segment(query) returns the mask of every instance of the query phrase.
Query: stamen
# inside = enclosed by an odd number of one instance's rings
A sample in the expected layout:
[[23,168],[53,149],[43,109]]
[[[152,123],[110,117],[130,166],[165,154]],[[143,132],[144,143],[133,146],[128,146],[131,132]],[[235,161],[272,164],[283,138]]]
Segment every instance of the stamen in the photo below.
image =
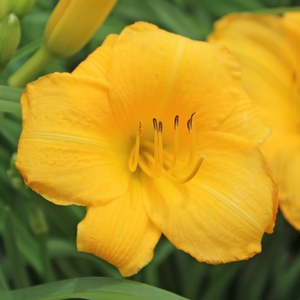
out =
[[177,114],[174,119],[174,130],[178,128],[179,122],[179,117]]
[[193,116],[196,114],[194,113],[193,113],[187,123],[187,125],[190,135],[190,151],[188,165],[187,163],[186,169],[190,168],[195,160],[196,158],[196,132],[195,125],[193,121]]
[[193,116],[195,115],[195,111],[191,116],[189,120],[187,122],[187,126],[189,131],[192,131],[193,125],[194,125],[193,120]]
[[157,121],[154,117],[153,120],[153,126],[155,131],[158,131],[158,128]]
[[[193,121],[194,113],[193,113],[187,123],[187,125],[190,135],[190,149],[189,158],[186,166],[184,167],[182,161],[178,161],[179,137],[179,117],[177,114],[174,119],[174,140],[173,155],[169,151],[165,151],[163,147],[163,139],[162,137],[163,125],[161,121],[157,121],[157,119],[153,118],[154,138],[153,142],[147,141],[143,141],[141,146],[140,138],[142,134],[142,123],[139,121],[139,127],[136,133],[136,140],[134,145],[131,150],[128,163],[130,171],[133,172],[137,169],[138,165],[145,174],[152,178],[158,178],[161,176],[165,176],[173,182],[181,184],[188,182],[197,174],[206,155],[202,154],[197,158],[196,151],[196,134],[195,125]],[[167,169],[165,165],[171,166]],[[175,167],[179,165],[179,169]]]
[[150,165],[155,167],[155,161],[153,157],[150,153],[146,151],[142,151],[141,156],[139,163],[140,168],[142,169],[145,174],[152,178],[155,178],[155,170],[151,170],[151,169],[147,163],[145,162],[150,162]]
[[156,166],[156,176],[158,177],[160,176],[163,169],[163,148],[162,135],[162,131],[163,127],[162,122],[159,122],[158,131],[158,164]]
[[154,177],[158,177],[162,175],[161,174],[163,167],[163,150],[162,135],[162,131],[163,127],[162,122],[159,121],[159,122],[154,118],[153,117],[154,137],[154,152],[155,166]]
[[203,154],[201,154],[197,162],[197,163],[191,172],[186,176],[182,178],[178,178],[172,175],[167,172],[164,172],[164,174],[167,178],[176,183],[182,184],[187,182],[191,180],[198,172],[201,166],[203,161],[206,156]]
[[159,164],[159,150],[158,133],[158,126],[157,121],[154,117],[153,119],[154,135],[154,151],[155,167],[155,175],[157,171],[157,167]]
[[135,172],[139,162],[139,157],[140,141],[140,137],[142,134],[142,124],[143,123],[139,122],[139,127],[136,133],[136,138],[135,145],[131,150],[131,151],[128,162],[129,169],[131,172]]
[[162,132],[163,126],[162,122],[160,120],[159,122],[158,131],[161,132]]
[[177,162],[178,154],[178,133],[179,117],[180,116],[176,115],[174,121],[174,140],[173,157],[171,166],[167,172],[170,174],[172,174],[175,168]]

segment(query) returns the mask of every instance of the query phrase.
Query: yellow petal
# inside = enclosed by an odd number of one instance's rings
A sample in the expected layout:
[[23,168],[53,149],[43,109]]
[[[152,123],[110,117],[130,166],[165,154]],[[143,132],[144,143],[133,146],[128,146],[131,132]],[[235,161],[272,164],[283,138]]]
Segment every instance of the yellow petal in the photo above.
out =
[[286,218],[295,228],[300,229],[300,191],[298,182],[299,154],[300,137],[299,133],[300,95],[300,78],[299,74],[300,68],[299,56],[300,46],[300,12],[296,13],[286,13],[283,17],[269,16],[259,16],[239,14],[226,17],[216,24],[215,30],[209,39],[210,42],[225,44],[238,58],[243,66],[243,76],[242,83],[268,126],[270,126],[273,132],[270,136],[260,147],[267,159],[278,183],[279,191],[280,206]]
[[19,143],[16,166],[29,186],[47,199],[57,204],[97,205],[122,194],[127,190],[130,176],[127,165],[127,144],[112,118],[107,97],[107,88],[105,82],[96,81],[91,78],[78,78],[66,73],[60,74],[56,73],[42,78],[28,85],[21,99],[23,120],[23,128]]
[[261,147],[264,154],[268,157],[268,161],[277,181],[279,189],[280,208],[288,222],[298,230],[300,230],[300,191],[299,187],[300,169],[300,138],[299,134],[294,134],[283,132],[274,131],[272,135]]
[[[282,23],[284,32],[285,34],[288,38],[290,42],[290,44],[296,51],[296,55],[298,56],[299,55],[300,47],[300,13],[298,12],[287,12],[289,13],[285,13],[282,19]],[[298,67],[299,65],[299,59],[298,61]]]
[[142,187],[138,181],[134,181],[126,194],[105,205],[94,207],[89,207],[85,219],[78,225],[77,246],[79,251],[89,252],[106,260],[117,267],[123,276],[130,276],[136,273],[152,260],[154,248],[160,237],[161,233],[148,217],[141,199],[142,191]]
[[224,120],[224,121],[218,128],[219,131],[235,134],[246,139],[251,141],[256,144],[260,144],[270,135],[271,131],[270,127],[266,127],[261,118],[253,103],[245,92],[241,88],[240,97],[238,103],[229,117]]
[[288,95],[292,92],[293,88],[292,84],[294,75],[293,73],[295,62],[294,53],[284,37],[283,30],[280,17],[263,15],[263,16],[243,14],[234,14],[226,17],[215,23],[215,30],[207,40],[212,43],[224,44],[239,60],[243,66],[243,71],[242,84],[246,92],[254,102],[267,126],[271,126],[272,129],[285,126],[290,129],[291,120],[299,120],[289,101],[286,101]]
[[111,63],[111,59],[114,46],[117,39],[117,35],[109,35],[105,40],[102,45],[102,46],[98,48],[92,53],[81,63],[79,65],[72,73],[73,75],[78,76],[83,76],[81,77],[88,76],[93,77],[96,79],[107,79],[109,68]]
[[214,46],[203,42],[195,41],[167,32],[147,23],[137,23],[124,29],[116,42],[113,55],[109,74],[111,107],[114,112],[118,116],[117,122],[130,133],[135,132],[137,124],[141,121],[145,122],[145,128],[152,128],[152,118],[156,118],[166,124],[170,124],[170,132],[166,132],[165,136],[172,135],[172,124],[176,115],[180,115],[181,119],[185,121],[189,119],[192,113],[196,112],[199,131],[209,128],[216,128],[224,118],[228,116],[236,105],[240,84],[240,66],[234,57],[230,55],[224,47]]
[[233,135],[221,133],[208,133],[202,133],[202,139],[199,143],[199,148],[206,157],[197,175],[188,183],[181,185],[176,185],[163,178],[154,181],[144,178],[145,192],[144,201],[150,218],[176,247],[189,253],[198,260],[216,264],[245,259],[249,258],[261,251],[261,240],[265,231],[271,232],[273,227],[277,210],[277,199],[276,188],[267,166],[259,150],[246,140]]

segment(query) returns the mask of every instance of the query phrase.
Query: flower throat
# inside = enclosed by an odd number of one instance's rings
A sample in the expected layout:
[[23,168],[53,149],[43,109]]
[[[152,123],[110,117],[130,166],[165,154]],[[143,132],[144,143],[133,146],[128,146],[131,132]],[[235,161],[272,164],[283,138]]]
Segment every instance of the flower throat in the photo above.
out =
[[[190,137],[190,145],[189,158],[186,166],[179,170],[176,167],[178,163],[179,133],[178,129],[179,123],[179,117],[177,114],[174,119],[174,141],[173,154],[170,159],[170,154],[163,149],[163,123],[154,118],[153,119],[154,137],[153,142],[143,141],[141,148],[142,127],[142,123],[139,121],[139,127],[136,133],[135,143],[131,150],[128,162],[129,170],[134,173],[139,165],[141,170],[151,178],[157,178],[161,176],[164,176],[177,183],[185,183],[191,180],[198,172],[205,157],[204,153],[197,157],[196,152],[196,132],[195,125],[193,121],[193,117],[195,113],[193,113],[187,122],[187,126]],[[185,174],[180,178],[173,173],[178,172]],[[166,168],[164,159],[169,157],[168,161],[170,162]]]

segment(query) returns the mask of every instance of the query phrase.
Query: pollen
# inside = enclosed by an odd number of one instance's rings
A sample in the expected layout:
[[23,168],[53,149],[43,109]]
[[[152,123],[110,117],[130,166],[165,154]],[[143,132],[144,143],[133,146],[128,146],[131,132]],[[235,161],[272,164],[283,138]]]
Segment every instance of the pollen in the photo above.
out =
[[[191,180],[198,172],[205,157],[204,154],[197,155],[196,146],[196,128],[193,120],[195,113],[193,113],[187,122],[187,133],[190,137],[190,142],[189,153],[187,153],[188,159],[186,166],[182,167],[182,164],[178,162],[179,142],[179,117],[177,114],[174,119],[174,138],[173,153],[169,153],[164,149],[163,138],[163,123],[155,118],[152,119],[153,129],[153,141],[144,140],[146,141],[141,141],[142,133],[142,122],[140,122],[135,136],[135,142],[132,148],[129,157],[128,164],[130,172],[134,172],[139,168],[147,175],[152,178],[158,178],[162,176],[166,177],[172,181],[178,183],[185,183]],[[178,165],[181,166],[179,169]]]

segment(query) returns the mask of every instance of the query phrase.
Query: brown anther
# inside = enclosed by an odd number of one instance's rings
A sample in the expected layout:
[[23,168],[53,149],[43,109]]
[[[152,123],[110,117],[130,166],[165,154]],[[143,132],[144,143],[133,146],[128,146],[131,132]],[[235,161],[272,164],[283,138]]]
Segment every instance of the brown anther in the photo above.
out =
[[192,122],[190,118],[187,122],[187,126],[189,131],[192,131]]
[[176,129],[178,127],[179,123],[179,117],[177,114],[174,119],[174,129]]
[[193,118],[195,114],[195,111],[191,116],[190,118],[187,122],[187,126],[189,131],[192,131]]
[[154,117],[153,120],[153,126],[155,131],[158,131],[158,126],[157,121]]
[[163,128],[163,125],[161,121],[159,122],[158,131],[161,132],[162,132]]
[[141,120],[140,122],[139,120],[139,135],[142,136],[143,129],[142,124]]

